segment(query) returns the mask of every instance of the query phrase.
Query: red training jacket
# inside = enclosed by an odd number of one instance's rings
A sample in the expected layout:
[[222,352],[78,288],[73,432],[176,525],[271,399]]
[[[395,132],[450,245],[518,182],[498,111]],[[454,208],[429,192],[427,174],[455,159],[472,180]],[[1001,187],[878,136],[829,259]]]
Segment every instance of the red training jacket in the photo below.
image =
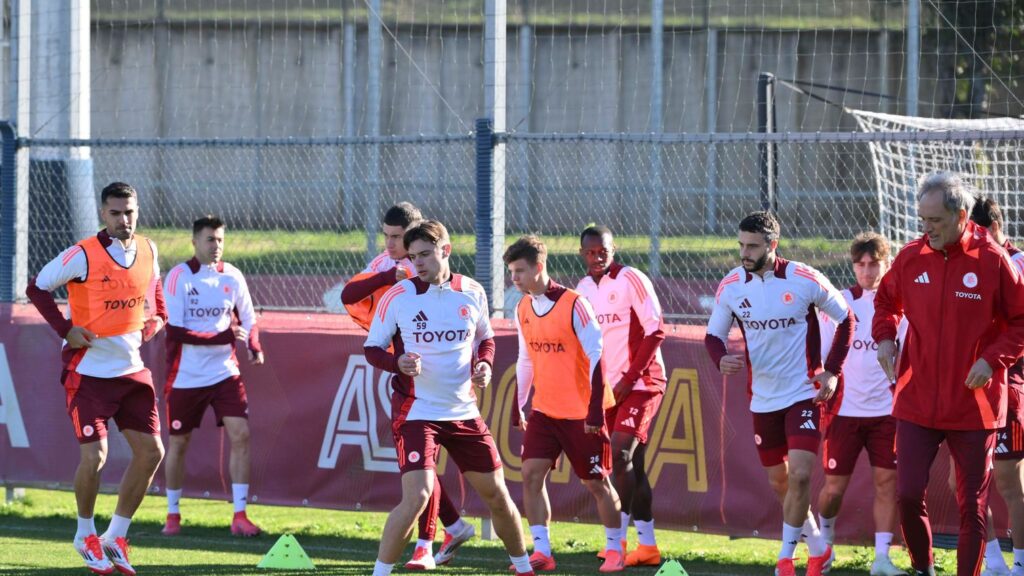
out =
[[[906,315],[910,327],[899,358],[893,413],[895,417],[929,428],[953,430],[997,429],[1005,425],[1007,406],[1007,368],[1014,363],[1024,350],[1024,283],[1004,249],[993,241],[985,229],[969,222],[959,241],[946,247],[946,252],[933,250],[925,237],[910,242],[900,251],[891,268],[883,278],[876,296],[872,335],[876,342],[895,340],[899,316]],[[966,376],[978,358],[984,358],[993,369],[991,382],[972,391],[965,386]]]

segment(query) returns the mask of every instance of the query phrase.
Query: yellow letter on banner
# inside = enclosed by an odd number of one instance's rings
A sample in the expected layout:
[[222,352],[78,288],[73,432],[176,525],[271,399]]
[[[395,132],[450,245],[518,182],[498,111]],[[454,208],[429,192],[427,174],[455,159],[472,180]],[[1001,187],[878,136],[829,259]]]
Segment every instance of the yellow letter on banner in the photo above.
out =
[[[698,370],[677,368],[672,370],[664,398],[650,440],[645,462],[652,488],[656,486],[664,465],[679,464],[686,466],[687,490],[691,492],[707,492],[708,484],[698,374]],[[682,436],[676,436],[677,430]]]

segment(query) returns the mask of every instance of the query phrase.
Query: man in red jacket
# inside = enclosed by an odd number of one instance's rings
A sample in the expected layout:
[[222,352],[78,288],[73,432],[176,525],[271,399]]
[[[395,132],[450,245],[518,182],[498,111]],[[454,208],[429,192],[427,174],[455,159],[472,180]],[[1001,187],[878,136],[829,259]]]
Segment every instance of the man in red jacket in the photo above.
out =
[[[979,574],[986,535],[986,511],[996,431],[1006,424],[1007,370],[1024,351],[1024,283],[1004,249],[981,227],[968,220],[975,199],[957,173],[939,172],[926,176],[918,187],[918,213],[926,235],[907,244],[900,252],[876,294],[872,334],[878,345],[878,358],[888,377],[896,382],[893,413],[897,421],[897,493],[902,529],[915,571],[919,574],[934,574],[930,527],[924,500],[930,466],[942,441],[946,442],[954,461],[958,479],[957,496],[961,518],[958,546],[958,575]],[[910,326],[897,364],[895,343],[898,320],[905,314]]]

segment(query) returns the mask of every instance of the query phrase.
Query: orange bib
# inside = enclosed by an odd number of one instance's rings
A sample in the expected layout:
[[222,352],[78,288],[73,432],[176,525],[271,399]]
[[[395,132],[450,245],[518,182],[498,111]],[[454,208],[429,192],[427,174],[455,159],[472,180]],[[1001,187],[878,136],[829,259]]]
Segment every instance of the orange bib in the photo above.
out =
[[[558,300],[550,311],[543,316],[538,316],[532,307],[532,297],[526,296],[520,301],[517,310],[520,329],[533,365],[533,385],[535,390],[532,402],[533,409],[555,419],[586,419],[591,393],[591,375],[589,371],[589,360],[576,335],[573,325],[574,304],[581,295],[573,290],[567,290]],[[611,388],[605,384],[603,405],[606,409],[615,404]]]
[[84,327],[102,337],[118,336],[141,330],[145,320],[145,303],[146,293],[153,279],[153,251],[148,240],[137,233],[134,237],[137,249],[135,260],[131,267],[126,268],[115,262],[97,237],[91,237],[78,243],[87,258],[88,268],[87,279],[83,282],[72,281],[67,284],[72,325]]
[[[345,309],[356,324],[365,330],[369,331],[380,298],[393,286],[389,285],[380,288],[365,298],[353,304],[344,304]],[[362,272],[353,276],[348,282],[356,281],[371,277],[377,274],[377,272]],[[408,278],[412,276],[411,272],[406,270]]]

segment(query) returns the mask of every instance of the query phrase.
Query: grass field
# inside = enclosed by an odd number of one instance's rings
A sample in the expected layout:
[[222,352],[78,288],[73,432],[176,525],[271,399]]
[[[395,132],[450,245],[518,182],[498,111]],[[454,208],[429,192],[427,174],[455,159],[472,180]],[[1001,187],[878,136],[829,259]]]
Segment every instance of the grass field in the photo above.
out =
[[[361,232],[229,230],[226,241],[225,259],[248,273],[291,275],[322,274],[354,274],[366,264],[366,235]],[[737,242],[735,236],[664,236],[660,241],[663,275],[670,278],[699,279],[720,279],[721,275],[738,264]],[[817,238],[782,239],[779,252],[788,258],[811,264],[830,277],[848,275],[847,240],[837,241]],[[192,257],[190,230],[157,228],[141,230],[158,244],[162,270]],[[549,267],[556,272],[581,272],[578,256],[579,240],[577,235],[544,236],[549,249]],[[619,260],[646,271],[650,244],[649,236],[623,235],[615,237]],[[453,265],[458,270],[474,270],[475,235],[455,234],[452,239],[454,248]],[[511,233],[505,237],[509,245],[520,235]],[[383,250],[383,238],[378,237],[377,246]]]
[[[269,533],[258,538],[243,540],[228,535],[229,504],[218,501],[186,499],[183,503],[183,535],[169,539],[159,534],[165,512],[165,498],[148,496],[135,519],[130,532],[133,549],[131,558],[140,575],[191,575],[307,574],[311,572],[266,572],[255,567],[280,534],[293,533],[315,563],[317,574],[370,575],[385,514],[370,512],[355,512],[253,505],[249,515]],[[88,574],[70,544],[74,531],[74,496],[68,491],[30,490],[21,501],[0,506],[0,575],[51,576]],[[777,542],[757,539],[733,540],[722,536],[660,530],[659,543],[665,557],[679,560],[690,574],[771,574],[777,551]],[[603,538],[598,526],[557,522],[552,528],[554,551],[559,565],[558,574],[597,574],[598,561],[593,556]],[[475,539],[460,550],[453,566],[438,569],[437,574],[504,575],[508,561],[499,543]],[[839,546],[833,575],[867,574],[873,556],[871,547]],[[101,494],[97,507],[97,525],[101,533],[106,527],[115,497]],[[954,553],[938,550],[935,555],[940,572],[955,573]],[[893,549],[893,559],[899,567],[910,565],[903,550]],[[624,573],[640,576],[654,575],[656,568],[634,569]],[[804,546],[797,553],[805,554]]]

